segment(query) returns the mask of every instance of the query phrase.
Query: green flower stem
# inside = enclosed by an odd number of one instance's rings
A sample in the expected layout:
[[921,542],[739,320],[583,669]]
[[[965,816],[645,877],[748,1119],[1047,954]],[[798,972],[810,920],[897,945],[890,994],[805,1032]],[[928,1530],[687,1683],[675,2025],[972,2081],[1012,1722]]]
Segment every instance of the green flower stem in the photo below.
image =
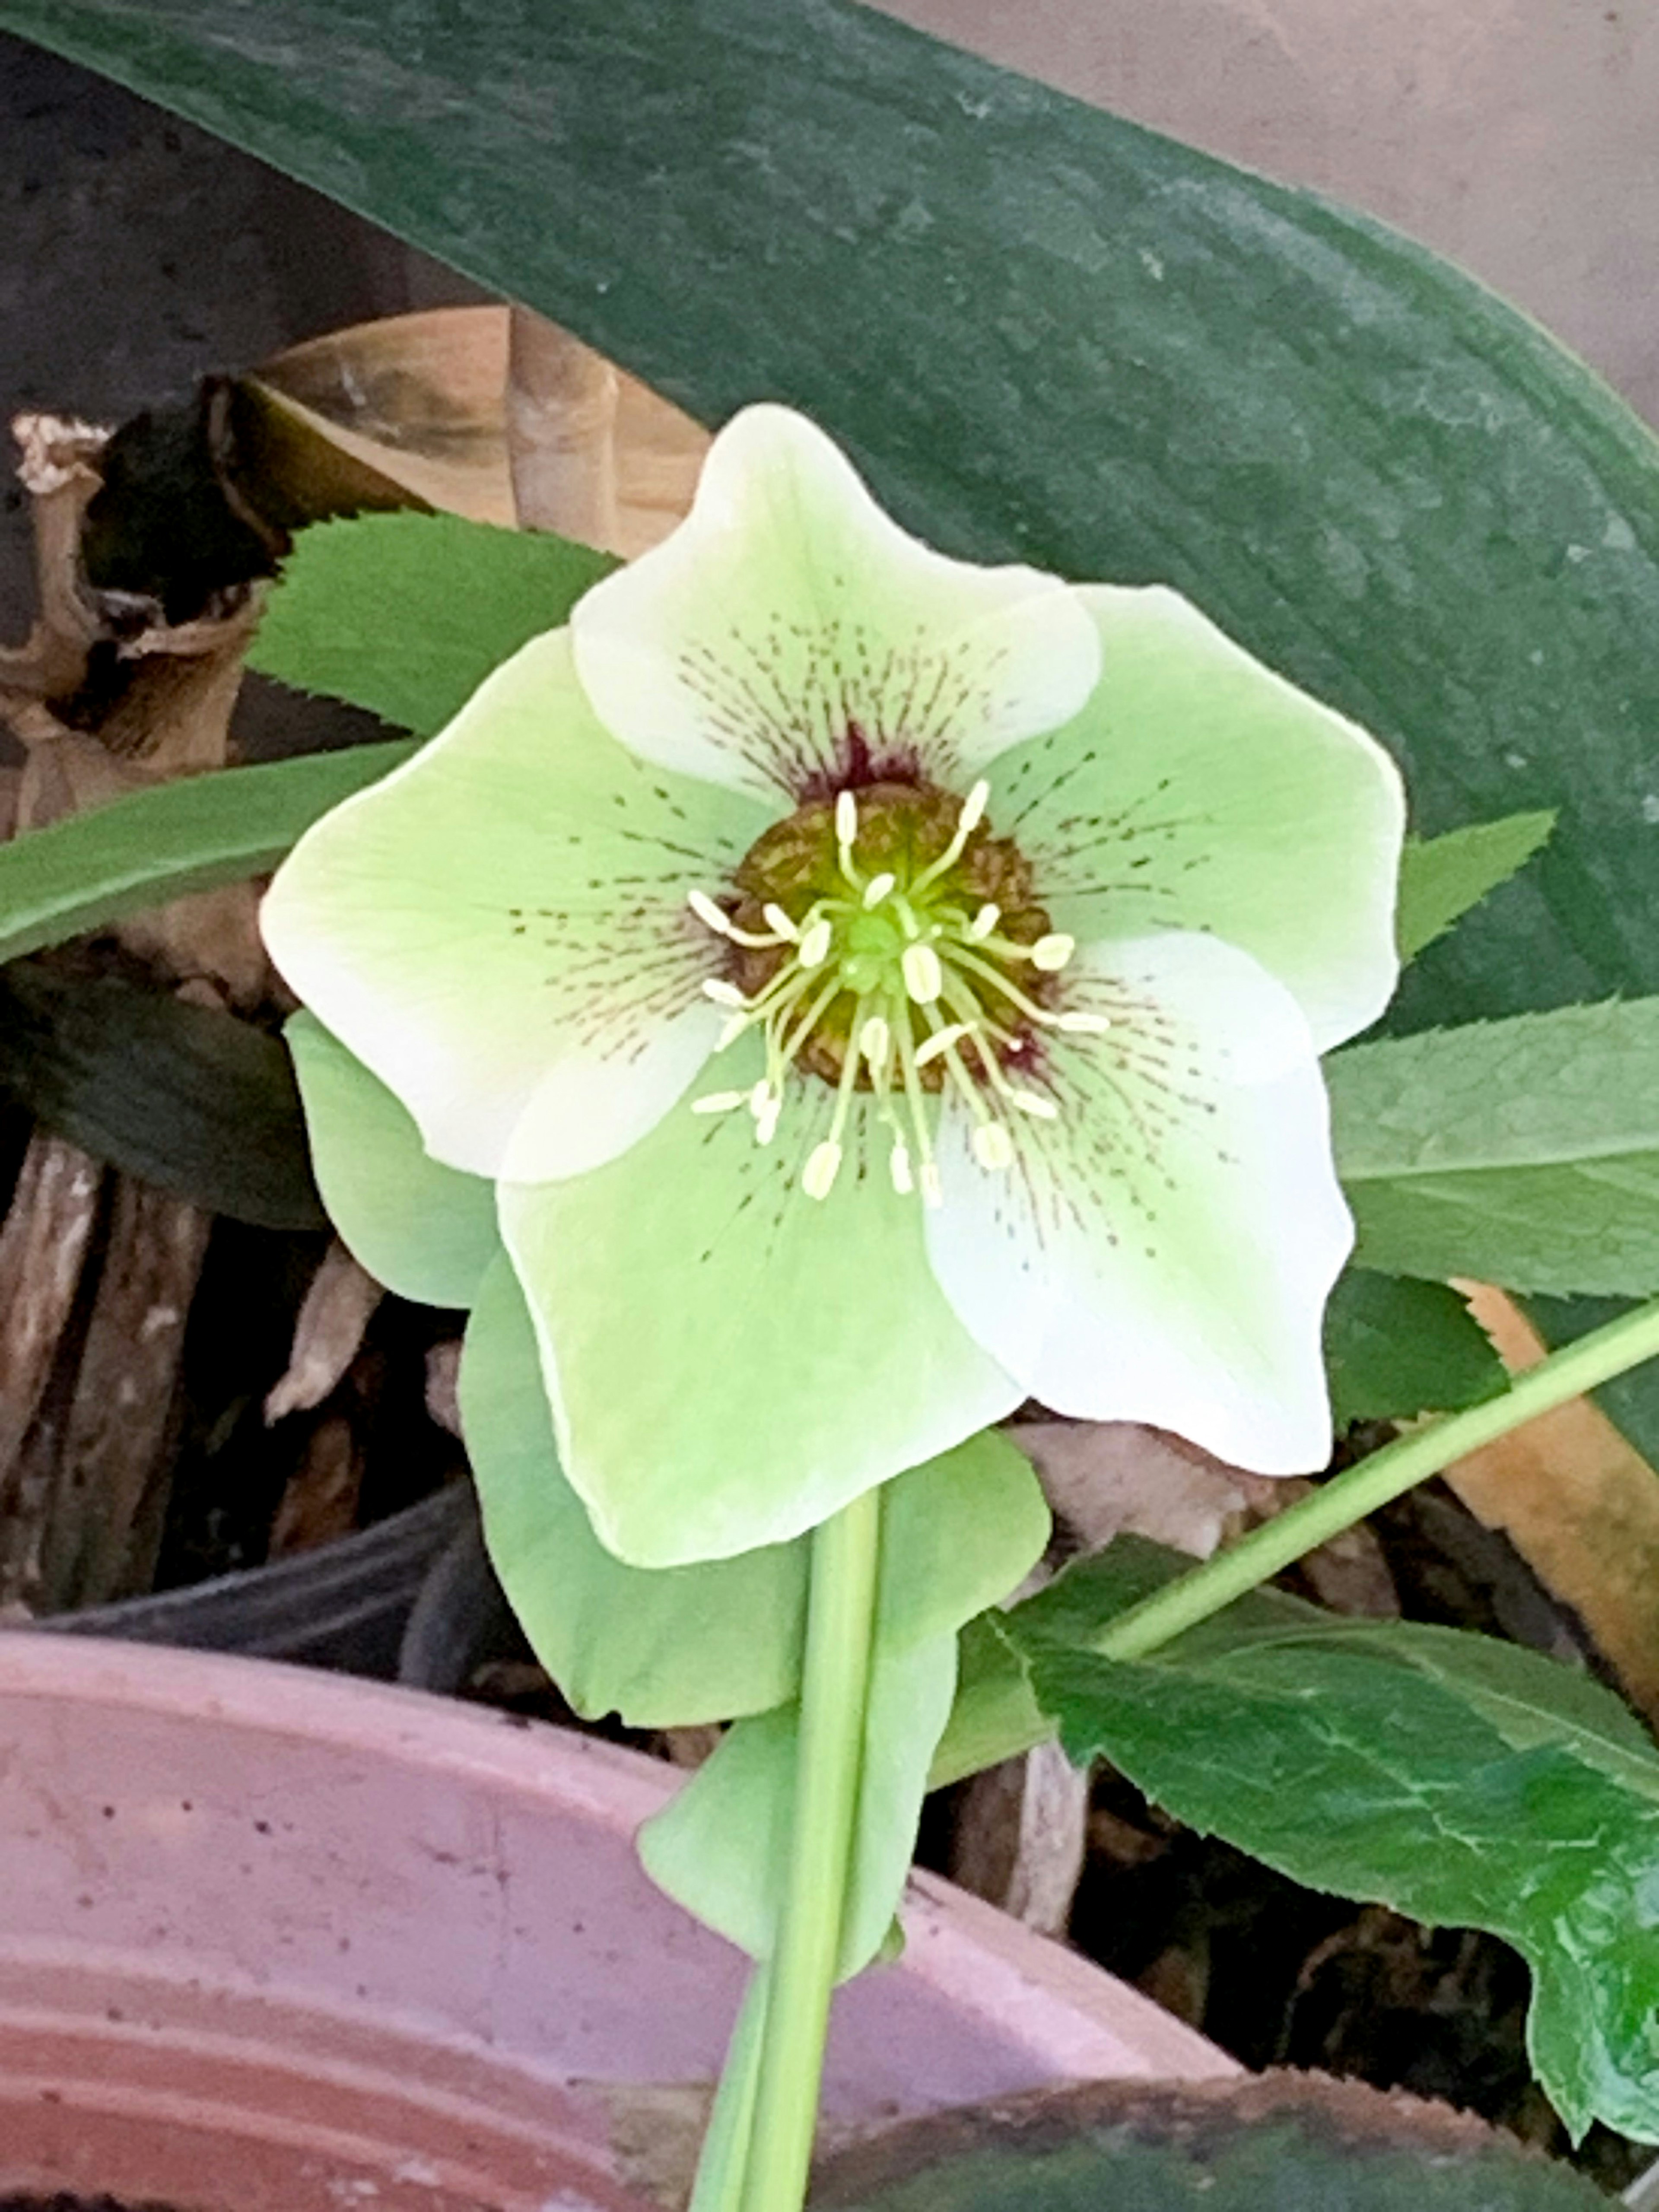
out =
[[742,2212],[796,2212],[803,2203],[811,2155],[830,2001],[835,1985],[854,1839],[876,1605],[881,1509],[880,1491],[872,1489],[815,1530],[801,1694],[795,1801],[778,1936],[765,2008],[752,2125],[741,2199]]
[[770,1968],[764,1960],[755,1966],[732,2035],[699,2158],[694,2191],[686,2212],[739,2212],[744,2172],[752,2131],[757,2075],[769,1993]]
[[1409,1489],[1468,1453],[1659,1354],[1659,1299],[1593,1331],[1518,1376],[1502,1395],[1458,1413],[1437,1418],[1324,1484],[1316,1493],[1185,1576],[1114,1618],[1090,1641],[1091,1648],[1112,1659],[1142,1659]]

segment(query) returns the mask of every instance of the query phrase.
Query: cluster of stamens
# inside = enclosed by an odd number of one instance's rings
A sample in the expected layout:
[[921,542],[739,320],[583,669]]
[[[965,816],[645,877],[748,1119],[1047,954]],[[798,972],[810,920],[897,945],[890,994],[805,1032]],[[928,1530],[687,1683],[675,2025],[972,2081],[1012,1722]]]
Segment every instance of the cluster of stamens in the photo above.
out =
[[895,1191],[938,1205],[942,1191],[934,1143],[935,1116],[947,1091],[969,1111],[973,1157],[986,1171],[1004,1172],[1014,1160],[1017,1117],[1053,1120],[1058,1107],[1031,1079],[1043,1032],[1101,1033],[1109,1025],[1104,1016],[1053,1004],[1074,945],[1031,900],[1023,861],[983,828],[989,786],[979,781],[950,820],[946,794],[927,787],[878,786],[860,796],[849,790],[810,806],[762,838],[738,871],[735,913],[701,890],[689,894],[692,913],[728,947],[730,972],[703,982],[706,995],[729,1012],[720,1048],[757,1030],[765,1042],[765,1073],[747,1090],[715,1091],[692,1102],[697,1114],[748,1111],[758,1145],[774,1141],[791,1078],[817,1078],[834,1090],[829,1130],[806,1158],[800,1186],[814,1200],[828,1197],[842,1164],[855,1097],[867,1092],[889,1141],[888,1166]]

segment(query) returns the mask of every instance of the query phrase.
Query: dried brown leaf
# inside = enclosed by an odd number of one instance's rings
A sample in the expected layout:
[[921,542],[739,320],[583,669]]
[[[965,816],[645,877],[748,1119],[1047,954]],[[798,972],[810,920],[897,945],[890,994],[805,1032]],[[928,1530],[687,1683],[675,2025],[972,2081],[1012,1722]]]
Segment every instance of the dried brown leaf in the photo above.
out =
[[425,1365],[425,1406],[429,1417],[441,1428],[459,1440],[462,1434],[458,1395],[459,1369],[462,1346],[459,1338],[435,1344],[427,1352]]
[[1045,1419],[1015,1423],[1009,1436],[1032,1461],[1051,1506],[1084,1550],[1097,1551],[1121,1534],[1136,1534],[1205,1559],[1215,1551],[1245,1506],[1246,1494],[1239,1473],[1169,1432],[1132,1423],[1091,1423]]
[[363,1458],[351,1420],[337,1413],[319,1421],[308,1439],[301,1462],[286,1486],[273,1522],[268,1551],[273,1559],[309,1549],[351,1532],[356,1526],[363,1471]]
[[1057,1743],[1050,1742],[976,1775],[963,1787],[957,1805],[950,1869],[952,1879],[1042,1934],[1058,1935],[1065,1931],[1085,1862],[1089,1817],[1090,1776],[1073,1765]]
[[30,498],[39,611],[29,636],[21,647],[0,648],[0,687],[45,700],[65,699],[82,688],[91,646],[105,634],[101,617],[80,585],[79,543],[83,512],[100,483],[96,461],[110,434],[106,429],[41,413],[17,416],[10,426],[21,453],[17,475]]
[[264,1412],[269,1426],[294,1413],[316,1407],[339,1385],[361,1349],[366,1328],[384,1295],[383,1289],[356,1261],[337,1240],[325,1252],[298,1315],[289,1367],[266,1398]]
[[[342,461],[424,505],[509,526],[517,520],[507,434],[510,312],[506,307],[441,309],[356,326],[296,347],[265,364],[242,388],[268,410],[272,447],[288,440],[292,459],[271,461],[307,512],[337,512],[319,447],[331,445]],[[559,375],[578,386],[585,374],[597,394],[614,378],[614,522],[601,529],[584,518],[605,507],[585,489],[576,507],[526,490],[526,516],[631,557],[663,538],[688,508],[708,437],[703,428],[636,380],[612,368],[561,331],[543,343],[546,359],[520,358],[514,439],[528,471],[532,453],[559,459]]]
[[91,1315],[61,1443],[41,1548],[41,1602],[51,1612],[137,1594],[150,1588],[171,1472],[173,1422],[185,1325],[206,1249],[211,1218],[187,1201],[126,1176],[118,1176]]
[[[105,1170],[77,1147],[61,1139],[37,1133],[28,1146],[0,1236],[0,1519],[6,1514],[9,1480],[27,1431],[33,1423],[71,1313],[104,1183]],[[26,1594],[14,1588],[3,1594],[14,1598]]]
[[[1535,1419],[1447,1469],[1445,1479],[1458,1497],[1488,1527],[1504,1531],[1552,1595],[1573,1610],[1635,1704],[1656,1725],[1659,1718],[1659,1474],[1592,1401],[1582,1398]],[[1547,1347],[1531,1323],[1503,1293],[1481,1285],[1460,1285],[1511,1371],[1522,1371],[1545,1357]]]

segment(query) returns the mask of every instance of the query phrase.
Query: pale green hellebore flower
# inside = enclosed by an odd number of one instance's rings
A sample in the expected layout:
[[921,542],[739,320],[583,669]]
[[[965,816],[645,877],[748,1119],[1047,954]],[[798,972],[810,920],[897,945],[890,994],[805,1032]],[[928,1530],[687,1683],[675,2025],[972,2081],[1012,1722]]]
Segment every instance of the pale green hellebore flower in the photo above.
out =
[[785,1540],[1033,1397],[1063,1414],[1156,1423],[1247,1468],[1281,1474],[1322,1466],[1330,1445],[1321,1316],[1352,1235],[1333,1166],[1318,1054],[1371,1022],[1395,982],[1393,909],[1404,815],[1398,773],[1367,734],[1264,669],[1170,591],[1070,585],[1026,568],[959,564],[913,541],[880,512],[839,450],[803,418],[769,404],[744,410],[715,439],[688,520],[500,669],[419,757],[314,826],[278,874],[264,915],[277,967],[320,1019],[405,1105],[433,1158],[495,1182],[500,1229],[532,1310],[563,1464],[605,1543],[628,1562],[664,1567]]

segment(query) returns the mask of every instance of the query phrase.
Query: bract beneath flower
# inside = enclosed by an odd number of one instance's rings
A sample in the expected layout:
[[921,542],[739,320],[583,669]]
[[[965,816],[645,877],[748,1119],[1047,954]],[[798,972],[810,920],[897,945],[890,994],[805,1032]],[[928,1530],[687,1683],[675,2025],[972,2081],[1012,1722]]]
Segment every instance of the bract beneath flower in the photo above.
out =
[[1069,586],[1026,568],[970,568],[916,545],[879,512],[842,455],[800,417],[765,406],[742,414],[715,440],[692,515],[665,545],[594,588],[562,631],[526,647],[415,761],[315,827],[279,874],[265,913],[273,957],[325,1024],[406,1105],[434,1158],[496,1181],[501,1229],[531,1310],[565,1469],[605,1543],[632,1563],[662,1567],[787,1540],[872,1485],[945,1449],[1032,1395],[1063,1413],[1158,1423],[1243,1465],[1280,1473],[1320,1465],[1329,1444],[1320,1321],[1352,1236],[1331,1159],[1317,1053],[1372,1020],[1394,985],[1393,903],[1404,820],[1398,774],[1367,735],[1259,665],[1171,592]]

